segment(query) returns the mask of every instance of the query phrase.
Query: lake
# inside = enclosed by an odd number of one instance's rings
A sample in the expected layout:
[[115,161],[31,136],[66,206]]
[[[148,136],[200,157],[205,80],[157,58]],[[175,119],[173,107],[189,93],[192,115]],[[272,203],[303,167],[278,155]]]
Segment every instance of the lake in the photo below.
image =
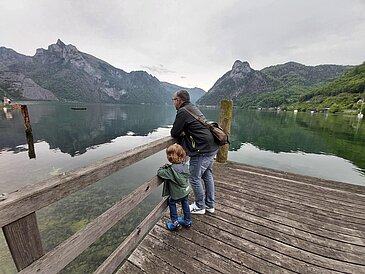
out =
[[[36,159],[30,159],[23,121],[20,111],[0,112],[0,168],[2,175],[0,181],[0,193],[13,191],[25,185],[37,182],[75,168],[80,167],[163,137],[168,136],[176,112],[173,106],[93,104],[83,104],[87,110],[70,110],[77,104],[45,102],[27,102],[33,134]],[[352,115],[341,115],[318,113],[307,113],[252,111],[235,109],[233,115],[229,160],[291,172],[354,184],[365,185],[365,122]],[[108,177],[36,213],[38,219],[44,248],[48,251],[77,231],[116,202],[156,174],[158,167],[165,163],[165,154],[163,151]],[[94,270],[147,214],[161,198],[160,188],[143,204],[113,228],[72,263],[68,267],[63,273],[88,273]],[[15,273],[15,269],[6,246],[3,236],[0,236],[0,273]],[[209,120],[218,120],[219,109],[214,108],[201,108],[203,112]]]

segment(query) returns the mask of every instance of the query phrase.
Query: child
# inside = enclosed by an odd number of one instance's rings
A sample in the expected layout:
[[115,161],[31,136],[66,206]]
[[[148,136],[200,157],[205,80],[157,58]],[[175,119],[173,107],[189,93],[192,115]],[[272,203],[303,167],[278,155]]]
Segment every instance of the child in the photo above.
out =
[[[191,190],[188,178],[189,179],[188,167],[185,162],[186,153],[181,145],[173,144],[166,149],[167,159],[172,164],[167,164],[160,168],[156,174],[164,180],[163,191],[162,196],[169,196],[169,205],[171,221],[167,222],[166,225],[167,229],[171,231],[180,230],[182,225],[187,228],[191,227],[190,213],[188,200],[188,196]],[[184,219],[178,216],[176,206],[177,202],[181,202],[184,215]]]

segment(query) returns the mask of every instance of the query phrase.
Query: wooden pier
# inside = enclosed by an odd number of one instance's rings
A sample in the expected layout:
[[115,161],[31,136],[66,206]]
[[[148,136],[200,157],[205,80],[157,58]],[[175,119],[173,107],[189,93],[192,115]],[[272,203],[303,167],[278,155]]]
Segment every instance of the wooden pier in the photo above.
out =
[[[215,163],[214,168],[216,187],[216,210],[215,214],[193,215],[193,227],[189,230],[183,229],[177,232],[169,232],[164,225],[168,218],[166,198],[162,200],[151,212],[96,270],[94,273],[140,273],[331,273],[365,273],[365,186],[360,186],[324,180],[230,162],[225,164]],[[36,215],[37,211],[94,183],[132,164],[164,149],[176,141],[169,136],[133,149],[20,189],[11,193],[0,201],[0,226],[6,239],[7,244],[19,273],[50,274],[60,272],[92,244],[136,207],[161,184],[161,180],[155,176],[120,200],[77,232],[54,248],[46,253],[43,249]]]
[[159,221],[124,263],[117,273],[280,273],[365,273],[365,187],[291,174],[234,163],[215,164],[214,169],[216,188],[216,210],[215,214],[193,215],[193,225],[191,229],[183,229],[177,232],[169,232],[164,225],[168,218],[168,213]]

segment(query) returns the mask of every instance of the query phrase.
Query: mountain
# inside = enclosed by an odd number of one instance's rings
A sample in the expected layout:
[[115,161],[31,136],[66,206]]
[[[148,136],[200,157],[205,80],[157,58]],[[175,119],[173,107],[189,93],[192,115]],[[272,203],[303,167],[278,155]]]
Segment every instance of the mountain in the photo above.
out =
[[197,104],[208,105],[217,105],[221,99],[232,99],[235,105],[247,108],[266,107],[274,107],[284,105],[298,100],[300,96],[309,90],[309,88],[334,79],[344,74],[352,66],[330,65],[308,66],[293,62],[268,67],[258,71],[251,68],[248,62],[242,62],[238,60],[234,62],[231,70],[224,74],[203,97],[198,100]]
[[353,67],[343,75],[332,81],[325,83],[319,87],[313,88],[301,96],[296,104],[292,105],[297,109],[302,110],[321,110],[327,108],[332,112],[352,109],[353,110],[360,111],[361,107],[365,100],[365,62],[360,65]]
[[189,92],[191,102],[194,103],[201,97],[207,93],[202,89],[196,87],[192,88],[187,88],[172,84],[165,82],[161,82],[162,85],[168,93],[172,94],[171,95],[177,91],[181,90],[185,90]]
[[56,44],[49,45],[47,49],[37,49],[35,55],[31,57],[17,53],[13,50],[4,47],[0,47],[0,96],[6,95],[13,99],[58,100],[88,102],[127,103],[162,103],[171,104],[171,94],[157,78],[144,71],[133,71],[128,73],[109,64],[91,55],[82,52],[72,45],[65,45],[59,38]]
[[263,73],[259,71],[253,70],[250,66],[248,62],[242,62],[238,60],[234,62],[231,70],[226,73],[220,78],[216,82],[206,95],[205,95],[197,101],[198,104],[209,105],[216,105],[223,99],[233,99],[231,100],[236,101],[241,97],[246,95],[269,91],[274,89],[277,85],[275,81]]

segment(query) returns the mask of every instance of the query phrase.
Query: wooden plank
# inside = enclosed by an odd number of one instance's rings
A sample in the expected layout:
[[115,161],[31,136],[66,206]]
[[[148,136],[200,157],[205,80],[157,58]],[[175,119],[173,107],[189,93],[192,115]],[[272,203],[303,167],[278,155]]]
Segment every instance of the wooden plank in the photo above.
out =
[[318,241],[310,241],[313,236],[309,234],[309,238],[300,238],[283,232],[278,226],[267,227],[265,222],[264,225],[260,225],[242,218],[240,216],[240,211],[225,206],[222,211],[217,211],[217,214],[214,214],[214,218],[211,216],[205,216],[204,221],[217,223],[217,218],[221,222],[223,222],[233,227],[237,226],[266,237],[291,246],[300,248],[301,250],[336,260],[365,266],[365,262],[364,259],[365,253],[359,253],[339,250],[335,247],[340,246],[341,242],[337,242],[337,246],[335,245],[329,246],[327,243],[329,239],[324,238],[322,244],[318,244]]
[[7,199],[0,202],[0,228],[18,219],[38,210],[83,188],[121,169],[139,161],[158,152],[175,142],[174,138],[168,137],[160,139],[108,158],[102,160],[88,166],[80,168],[67,172],[63,175],[55,176],[33,185],[29,185],[9,194]]
[[99,267],[94,273],[98,274],[107,273],[105,274],[112,273],[117,268],[138,244],[148,232],[156,223],[160,219],[162,214],[166,209],[168,205],[167,202],[168,197],[165,197],[151,212],[134,230],[115,250]]
[[121,268],[115,273],[118,274],[141,274],[146,273],[132,263],[128,261],[124,263],[122,268]]
[[[314,193],[320,196],[324,199],[331,199],[335,201],[339,201],[344,203],[349,206],[356,207],[365,208],[365,197],[362,195],[348,191],[338,190],[330,188],[325,188],[321,186],[316,186],[312,184],[308,184],[298,183],[298,177],[296,181],[293,180],[289,181],[280,179],[282,178],[270,176],[270,177],[260,176],[235,169],[227,168],[226,170],[222,170],[218,173],[220,177],[226,180],[229,179],[240,182],[241,180],[247,184],[258,186],[280,189],[299,195],[310,196]],[[351,201],[351,203],[347,202]]]
[[[281,233],[278,235],[282,234],[310,242],[309,248],[313,245],[320,247],[327,247],[336,252],[344,253],[350,256],[355,255],[354,259],[349,261],[361,264],[365,255],[365,247],[342,242],[329,238],[325,231],[320,235],[313,233],[310,229],[302,230],[304,227],[299,228],[291,226],[283,221],[282,223],[273,220],[262,218],[235,208],[229,206],[223,202],[216,202],[216,207],[217,212],[214,216],[220,219],[240,223],[242,218],[246,222],[247,226],[252,226],[251,230],[261,231],[264,228],[275,229]],[[255,226],[261,226],[256,228]]]
[[[327,258],[302,250],[301,247],[296,247],[274,240],[268,235],[262,235],[248,230],[239,226],[230,224],[208,215],[201,215],[194,218],[194,227],[198,229],[205,230],[210,236],[241,249],[248,250],[257,256],[265,259],[284,268],[295,272],[304,273],[333,273],[333,271],[356,273],[364,273],[365,266],[361,266]],[[256,272],[261,270],[257,267]]]
[[[275,199],[268,199],[263,196],[259,197],[256,195],[247,195],[234,191],[224,189],[223,195],[227,195],[231,197],[230,200],[243,200],[252,202],[258,204],[267,206],[273,208],[277,212],[282,212],[299,215],[301,219],[306,220],[314,223],[320,226],[325,226],[327,230],[337,231],[345,234],[354,236],[365,239],[365,231],[362,225],[351,223],[346,222],[339,219],[335,219],[328,217],[324,214],[318,214],[321,212],[317,210],[312,212],[299,209],[289,203],[285,205],[283,201],[281,202]],[[215,187],[219,190],[219,185]]]
[[[294,183],[287,183],[280,181],[276,182],[272,180],[268,181],[265,179],[259,177],[243,176],[238,176],[234,173],[232,174],[220,173],[216,178],[223,181],[240,186],[247,189],[253,189],[259,190],[263,192],[276,193],[280,193],[288,197],[297,197],[303,200],[313,200],[316,204],[320,202],[331,204],[332,203],[336,205],[336,207],[353,212],[359,213],[363,213],[365,210],[365,204],[355,203],[353,202],[353,198],[357,198],[355,194],[351,194],[344,197],[344,195],[338,195],[338,193],[333,193],[332,195],[328,195],[328,191],[321,189],[315,189],[312,187],[306,188],[299,186]],[[364,200],[363,197],[360,201]]]
[[[131,263],[135,265],[141,269],[145,272],[152,273],[164,274],[179,273],[184,273],[175,267],[166,263],[166,262],[157,257],[152,251],[146,249],[141,246],[139,246],[131,255],[128,260]],[[125,263],[124,263],[122,267],[123,269]]]
[[[146,249],[150,250],[154,250],[154,254],[162,260],[168,264],[173,266],[182,272],[191,274],[214,273],[221,273],[210,266],[204,264],[197,260],[190,257],[195,255],[191,251],[191,256],[187,256],[182,250],[175,247],[175,242],[171,241],[167,243],[155,237],[150,234],[148,234],[141,243],[140,245]],[[187,250],[183,250],[186,252]]]
[[250,195],[251,197],[255,197],[262,200],[266,199],[273,203],[285,206],[290,205],[290,207],[306,212],[313,213],[317,215],[323,215],[326,217],[333,219],[337,219],[341,222],[345,222],[347,224],[351,224],[351,228],[363,229],[365,232],[365,214],[356,212],[349,210],[345,210],[341,205],[312,199],[313,198],[302,199],[296,196],[291,196],[285,193],[274,192],[268,191],[262,189],[258,189],[256,185],[250,188],[246,188],[240,185],[230,183],[226,183],[220,180],[216,180],[219,184],[219,186],[230,191],[234,191],[240,194]]
[[365,187],[360,185],[355,185],[347,183],[342,182],[334,181],[308,176],[281,171],[267,168],[250,166],[250,165],[234,162],[229,162],[226,166],[217,164],[216,166],[219,170],[219,168],[231,168],[239,170],[242,172],[256,174],[260,176],[269,177],[269,176],[278,177],[284,179],[288,181],[297,181],[303,184],[312,185],[317,188],[320,187],[334,190],[345,193],[349,192],[358,194],[365,197]]
[[295,213],[291,213],[285,210],[281,210],[259,203],[255,203],[226,194],[216,191],[216,201],[224,201],[225,205],[230,207],[250,213],[256,216],[280,222],[280,223],[284,224],[301,229],[308,232],[314,233],[318,235],[325,235],[330,238],[339,241],[357,245],[364,246],[364,240],[356,236],[351,235],[347,235],[344,231],[341,231],[341,227],[336,227],[336,229],[331,225],[324,223],[313,222],[310,218],[305,218],[299,214],[300,212]]
[[[232,248],[226,245],[217,245],[217,243],[205,238],[201,234],[196,232],[194,228],[188,230],[184,229],[176,233],[172,233],[166,229],[162,222],[158,222],[157,226],[151,231],[151,235],[159,239],[167,244],[173,243],[174,247],[178,249],[183,253],[191,257],[191,260],[197,260],[220,272],[229,274],[234,273],[256,273],[235,260],[231,260],[230,256],[237,257]],[[163,218],[163,223],[169,220],[167,217]],[[202,242],[204,238],[204,244]],[[198,238],[202,240],[197,240]]]
[[[262,273],[274,273],[272,272],[282,273],[289,272],[284,268],[280,267],[254,255],[246,250],[239,249],[236,245],[232,245],[213,236],[209,233],[210,225],[204,226],[197,226],[195,220],[195,214],[193,217],[193,225],[191,229],[187,231],[180,231],[177,235],[182,237],[195,244],[196,245],[190,245],[190,253],[193,253],[195,258],[198,260],[203,260],[207,264],[215,264],[215,265],[225,258],[227,262],[239,268],[240,273],[256,273],[256,268],[260,265]],[[188,244],[187,240],[182,241],[174,238],[172,241],[177,244],[184,246]],[[160,232],[157,237],[161,238],[161,239],[166,242],[164,234]],[[150,232],[154,234],[155,228]],[[216,254],[214,256],[208,254]],[[219,264],[216,268],[220,268]],[[207,253],[209,256],[205,257]],[[221,258],[217,257],[218,254]]]
[[5,237],[13,259],[18,271],[23,269],[32,263],[39,258],[44,254],[39,231],[37,223],[36,214],[32,213],[18,220],[3,227],[3,232]]
[[[209,222],[205,222],[204,219],[208,218],[211,220],[208,215],[205,216],[194,216],[194,229],[200,231],[204,236],[199,237],[203,240],[210,238],[214,239],[216,243],[223,243],[230,246],[235,249],[241,262],[248,265],[247,266],[254,271],[261,273],[268,273],[275,272],[279,273],[283,272],[316,273],[331,273],[331,271],[327,269],[310,264],[297,259],[284,252],[280,252],[277,250],[270,247],[269,244],[276,244],[268,238],[266,239],[268,243],[264,245],[256,239],[261,235],[256,235],[236,226],[219,221],[215,224]],[[251,262],[247,262],[248,254],[251,256]],[[231,230],[226,230],[226,226],[231,226]],[[285,251],[286,246],[283,245],[283,251]],[[233,232],[234,229],[237,232]],[[213,245],[211,248],[215,248]]]
[[32,264],[19,273],[29,273],[46,274],[57,273],[84,251],[88,247],[139,204],[156,188],[163,182],[156,176],[148,182],[144,184],[125,197],[124,199],[118,202],[112,207],[96,218],[83,229],[76,233]]

